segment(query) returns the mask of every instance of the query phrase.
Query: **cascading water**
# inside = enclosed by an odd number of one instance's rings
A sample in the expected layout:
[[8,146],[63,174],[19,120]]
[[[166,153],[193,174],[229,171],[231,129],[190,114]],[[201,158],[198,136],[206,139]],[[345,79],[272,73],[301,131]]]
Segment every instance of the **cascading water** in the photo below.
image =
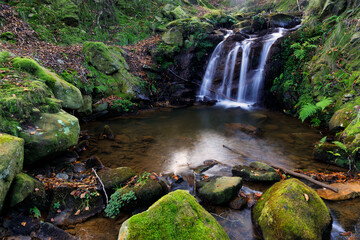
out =
[[218,63],[223,46],[224,43],[229,36],[233,34],[233,31],[227,31],[227,33],[224,38],[217,46],[213,52],[209,61],[209,63],[206,69],[205,74],[202,81],[202,85],[201,85],[199,97],[203,98],[204,96],[208,96],[210,92],[210,90],[218,64]]
[[243,49],[241,65],[238,91],[237,101],[240,102],[244,102],[245,100],[245,95],[247,87],[246,80],[249,60],[250,58],[250,53],[252,41],[251,39],[249,40],[244,40],[242,43],[242,49]]
[[[213,86],[214,79],[223,49],[224,44],[232,32],[228,32],[223,41],[219,43],[212,54],[204,76],[200,91],[199,97],[202,98],[206,96],[211,97],[215,92],[217,100],[231,100],[235,102],[244,103],[251,105],[259,102],[261,96],[260,93],[262,88],[264,77],[264,71],[270,50],[276,40],[283,36],[284,28],[279,28],[277,32],[261,37],[246,39],[240,43],[236,43],[226,56],[225,68],[223,74],[221,85]],[[259,62],[257,68],[252,70],[255,74],[249,74],[249,67],[251,63],[251,52],[254,41],[260,41],[264,43],[259,58]],[[240,49],[242,50],[240,70],[238,79],[235,79],[235,74],[237,62],[237,56]]]

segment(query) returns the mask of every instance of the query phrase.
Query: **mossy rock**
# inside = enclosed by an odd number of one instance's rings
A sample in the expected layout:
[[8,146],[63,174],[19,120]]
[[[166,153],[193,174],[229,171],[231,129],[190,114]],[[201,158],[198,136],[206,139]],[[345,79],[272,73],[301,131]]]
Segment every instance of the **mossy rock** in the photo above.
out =
[[98,70],[108,75],[110,75],[116,72],[121,68],[121,63],[120,65],[119,58],[123,56],[116,56],[115,54],[111,53],[109,49],[104,43],[100,42],[84,42],[82,51],[85,56],[87,62],[93,66]]
[[329,130],[334,131],[339,131],[337,130],[345,129],[349,124],[353,118],[353,114],[350,109],[346,108],[338,110],[334,113],[329,122]]
[[4,203],[5,198],[12,182],[15,176],[21,171],[23,167],[24,155],[24,140],[7,134],[0,133],[0,212],[2,211]]
[[12,207],[24,201],[28,197],[32,198],[32,204],[36,206],[41,206],[40,202],[44,202],[46,198],[45,190],[45,186],[40,182],[32,177],[24,173],[20,173],[15,176],[15,177],[13,182],[11,186],[11,190],[9,192],[9,202],[11,207]]
[[136,175],[135,171],[133,169],[126,167],[118,167],[120,168],[110,169],[103,169],[98,172],[98,174],[104,185],[106,189],[111,189],[116,187],[120,187],[123,184],[127,183],[128,180],[132,177]]
[[281,180],[281,177],[274,170],[270,171],[263,170],[261,169],[257,169],[245,166],[239,165],[232,168],[232,172],[234,176],[238,176],[243,178],[244,180],[252,182],[268,182],[277,181]]
[[[147,179],[134,185],[129,186],[125,188],[121,188],[116,191],[120,192],[120,196],[127,194],[132,191],[134,192],[136,199],[134,199],[126,203],[118,209],[120,210],[118,211],[125,212],[130,212],[138,208],[142,208],[150,206],[152,204],[164,195],[164,189],[162,185],[157,181],[150,178]],[[116,206],[113,207],[117,208]]]
[[199,198],[208,203],[218,205],[223,204],[228,202],[235,197],[242,186],[242,179],[239,177],[214,177],[208,180],[211,181],[202,181],[197,184],[197,189]]
[[360,110],[357,114],[357,115],[354,120],[352,120],[350,124],[345,128],[343,135],[343,137],[348,137],[352,136],[354,137],[358,134],[360,133]]
[[73,27],[78,27],[80,22],[80,19],[78,15],[79,11],[78,7],[73,1],[69,0],[58,0],[53,3],[54,10],[55,8],[59,13],[59,15],[61,11],[61,20],[67,25]]
[[82,96],[80,90],[71,84],[67,82],[54,73],[45,68],[41,67],[37,62],[32,59],[17,57],[12,60],[14,67],[22,71],[24,71],[32,75],[37,77],[45,82],[50,88],[54,94],[57,99],[62,100],[62,106],[66,108],[75,109],[79,109],[83,105],[83,101]]
[[78,108],[78,113],[80,113],[82,115],[88,116],[92,114],[92,97],[89,95],[83,95],[83,105],[79,110]]
[[180,6],[177,6],[175,9],[170,12],[170,13],[173,17],[173,19],[179,19],[188,18],[191,16],[185,12]]
[[200,239],[220,239],[225,240],[229,238],[225,231],[210,213],[208,213],[202,206],[197,203],[196,199],[187,192],[183,190],[177,190],[166,195],[159,200],[146,211],[140,214],[135,215],[123,223],[120,229],[118,239],[124,240],[141,239]]
[[332,219],[328,210],[325,204],[315,191],[303,183],[296,179],[290,179],[275,184],[263,194],[261,199],[257,203],[253,210],[253,219],[255,223],[261,230],[264,239],[310,239],[316,240],[321,239],[329,239],[332,223]]
[[178,46],[182,46],[184,41],[183,39],[183,35],[182,31],[178,28],[172,28],[166,32],[162,37],[162,39],[166,44]]
[[25,164],[28,165],[32,164],[47,157],[55,155],[65,151],[68,148],[77,144],[80,129],[79,122],[77,118],[63,111],[55,114],[41,113],[39,118],[31,125],[28,126],[22,130],[19,134],[25,141]]

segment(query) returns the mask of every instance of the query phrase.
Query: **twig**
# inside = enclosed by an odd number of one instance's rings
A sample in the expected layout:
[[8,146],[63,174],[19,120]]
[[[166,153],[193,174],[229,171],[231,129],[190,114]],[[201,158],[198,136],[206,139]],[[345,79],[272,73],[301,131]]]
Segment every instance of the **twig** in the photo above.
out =
[[[259,161],[267,164],[273,167],[273,168],[280,169],[284,172],[293,176],[300,178],[305,179],[317,185],[331,190],[337,193],[338,193],[338,189],[329,185],[318,181],[310,177],[300,173],[295,172],[291,170],[289,170],[281,166],[271,163],[261,160],[256,159],[256,161]],[[248,157],[243,154],[225,145],[223,145],[223,147],[233,152],[242,156],[243,157]]]
[[98,175],[95,169],[93,167],[92,170],[98,179],[100,183],[102,186],[102,188],[106,198],[106,205],[108,205],[108,197],[106,192],[105,187],[102,181]]
[[217,214],[213,213],[210,212],[211,215],[215,216],[227,221],[234,222],[242,222],[239,220],[231,220],[221,216]]

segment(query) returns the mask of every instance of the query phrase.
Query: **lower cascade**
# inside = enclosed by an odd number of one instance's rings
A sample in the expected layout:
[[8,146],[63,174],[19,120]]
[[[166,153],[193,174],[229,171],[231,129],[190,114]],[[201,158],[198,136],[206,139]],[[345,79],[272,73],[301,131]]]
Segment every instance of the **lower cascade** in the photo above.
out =
[[[249,105],[259,103],[261,96],[261,92],[263,85],[265,68],[270,52],[271,48],[276,41],[284,35],[287,30],[283,28],[276,28],[273,33],[262,36],[251,36],[240,42],[234,42],[230,36],[234,33],[228,31],[223,40],[217,46],[212,54],[206,69],[201,86],[199,94],[200,99],[208,98],[220,101],[228,100]],[[258,43],[262,44],[260,53],[257,57],[255,49],[259,44]]]

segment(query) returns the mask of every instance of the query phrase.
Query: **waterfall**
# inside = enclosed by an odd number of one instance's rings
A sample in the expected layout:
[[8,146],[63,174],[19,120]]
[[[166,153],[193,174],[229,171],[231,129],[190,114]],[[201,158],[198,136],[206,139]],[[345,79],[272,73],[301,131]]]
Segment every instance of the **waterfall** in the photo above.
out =
[[[210,97],[211,95],[209,89],[213,90],[217,93],[216,100],[227,100],[232,99],[232,101],[240,103],[245,103],[250,105],[259,102],[264,78],[264,71],[270,50],[276,40],[283,36],[284,30],[283,28],[279,28],[277,32],[260,37],[245,39],[240,43],[236,42],[235,46],[226,54],[222,53],[224,44],[232,32],[228,32],[223,41],[219,43],[212,54],[204,76],[200,91],[199,97],[202,98],[206,96]],[[251,64],[252,46],[255,41],[261,41],[263,44],[256,69],[248,69]],[[225,66],[223,74],[221,85],[217,83],[222,79],[213,81],[220,61],[220,56],[226,56]],[[234,73],[236,71],[237,57],[240,47],[242,49],[241,62],[239,75],[238,79]],[[233,96],[234,91],[237,87],[237,95]],[[255,74],[248,74],[250,70]]]
[[224,37],[223,41],[220,42],[215,49],[212,54],[205,72],[205,74],[203,78],[199,96],[201,97],[208,96],[210,92],[209,90],[211,87],[215,73],[217,68],[220,55],[222,51],[223,45],[226,40],[229,36],[233,34],[233,33],[234,32],[229,30],[225,36]]
[[244,40],[242,43],[242,49],[243,49],[241,66],[240,73],[240,75],[238,87],[238,92],[237,101],[239,102],[243,102],[245,101],[245,97],[247,86],[246,81],[248,66],[250,55],[251,46],[252,42],[251,39],[249,40]]
[[253,84],[251,91],[251,93],[248,100],[250,102],[257,103],[259,100],[259,94],[262,88],[262,84],[264,79],[264,71],[266,63],[270,50],[272,46],[275,42],[278,39],[283,36],[283,28],[279,28],[279,32],[278,33],[274,33],[270,35],[270,38],[266,39],[263,45],[263,48],[260,55],[260,60],[259,65],[256,71],[256,73],[254,77]]

